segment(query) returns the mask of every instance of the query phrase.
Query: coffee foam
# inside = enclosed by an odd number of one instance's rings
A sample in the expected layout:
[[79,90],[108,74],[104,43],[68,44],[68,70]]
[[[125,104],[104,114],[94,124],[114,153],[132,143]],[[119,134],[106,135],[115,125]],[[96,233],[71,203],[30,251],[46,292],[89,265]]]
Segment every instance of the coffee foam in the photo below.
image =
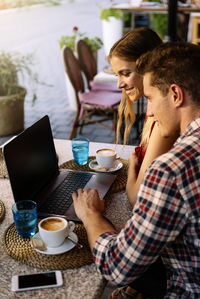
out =
[[51,219],[44,220],[41,224],[41,227],[46,230],[51,231],[56,231],[61,229],[65,227],[65,225],[64,221],[63,221],[60,219],[55,218],[51,218]]
[[98,155],[103,156],[111,156],[115,155],[115,152],[111,149],[101,149],[103,150],[98,150],[97,153]]

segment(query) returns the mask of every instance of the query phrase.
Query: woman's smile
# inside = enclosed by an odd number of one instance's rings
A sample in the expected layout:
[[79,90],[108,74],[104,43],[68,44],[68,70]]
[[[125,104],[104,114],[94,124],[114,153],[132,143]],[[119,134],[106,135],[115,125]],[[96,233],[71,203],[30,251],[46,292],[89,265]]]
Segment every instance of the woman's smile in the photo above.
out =
[[131,95],[135,93],[135,87],[130,87],[132,88],[125,88],[125,91],[127,95]]
[[143,80],[142,76],[137,73],[136,70],[136,66],[135,62],[131,61],[123,60],[123,59],[116,56],[113,56],[110,61],[112,66],[112,68],[115,73],[118,77],[118,88],[123,89],[124,89],[125,92],[127,96],[129,96],[130,100],[132,101],[136,101],[143,96]]

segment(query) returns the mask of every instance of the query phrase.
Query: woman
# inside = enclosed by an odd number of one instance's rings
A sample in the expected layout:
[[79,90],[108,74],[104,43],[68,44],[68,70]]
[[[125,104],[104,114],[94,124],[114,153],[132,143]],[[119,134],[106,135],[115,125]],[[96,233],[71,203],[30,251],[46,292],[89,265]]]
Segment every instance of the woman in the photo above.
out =
[[[126,143],[130,129],[134,122],[135,116],[132,107],[133,102],[138,100],[144,95],[143,90],[143,79],[135,70],[136,66],[135,62],[141,55],[162,43],[162,41],[156,33],[147,27],[140,27],[129,32],[113,45],[110,51],[109,58],[113,70],[118,77],[118,88],[123,89],[123,97],[119,109],[119,119],[117,131],[118,136],[119,134],[123,113],[125,118],[126,123],[124,137],[124,143]],[[136,199],[140,184],[143,178],[146,169],[155,158],[169,150],[177,138],[177,135],[166,139],[160,136],[159,129],[153,118],[149,115],[152,113],[147,111],[147,114],[141,138],[140,147],[136,147],[136,152],[131,155],[129,159],[129,166],[126,190],[128,198],[131,204],[134,205]]]
[[[129,32],[113,45],[110,51],[109,58],[113,70],[118,77],[118,87],[123,89],[123,96],[119,108],[119,118],[117,132],[118,137],[123,115],[125,119],[124,145],[126,144],[127,138],[135,119],[135,115],[133,109],[133,102],[138,100],[144,95],[143,88],[143,78],[136,71],[136,60],[144,53],[151,50],[163,42],[156,33],[147,27],[140,27]],[[159,128],[147,107],[146,118],[142,133],[140,145],[129,158],[128,178],[126,188],[127,196],[130,203],[134,206],[139,188],[141,182],[144,176],[145,171],[152,161],[157,157],[170,149],[178,136],[176,135],[166,139],[162,137],[159,132]],[[145,298],[143,297],[139,297],[141,293],[148,295],[148,298],[163,298],[166,287],[166,274],[161,260],[159,259],[153,264],[143,276],[135,281],[127,287],[117,289],[111,294],[110,298]]]

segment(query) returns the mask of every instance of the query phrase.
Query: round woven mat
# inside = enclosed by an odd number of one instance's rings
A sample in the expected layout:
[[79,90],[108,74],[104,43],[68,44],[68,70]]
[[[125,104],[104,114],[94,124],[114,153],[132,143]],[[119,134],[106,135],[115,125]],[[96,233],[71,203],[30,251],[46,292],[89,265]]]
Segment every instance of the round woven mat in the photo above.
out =
[[5,215],[5,208],[4,204],[0,199],[0,223],[2,221]]
[[39,268],[44,269],[59,270],[70,269],[80,267],[89,264],[93,262],[92,256],[87,239],[87,235],[83,224],[77,224],[74,231],[77,235],[79,241],[83,246],[82,250],[75,247],[69,251],[65,253],[57,255],[50,255],[42,254],[37,252],[31,247],[29,239],[24,239],[19,236],[13,223],[9,226],[5,232],[4,237],[4,246],[8,254],[13,258],[23,263]]
[[[114,173],[117,174],[117,178],[116,179],[112,185],[109,191],[110,192],[115,193],[113,192],[118,192],[124,189],[126,185],[127,177],[128,161],[120,158],[119,160],[123,163],[123,167],[119,170]],[[94,171],[89,168],[89,162],[95,158],[94,156],[90,156],[88,159],[88,163],[85,165],[79,165],[74,162],[74,160],[70,160],[60,165],[60,169],[69,169],[73,170],[90,171]]]
[[8,178],[8,175],[6,166],[2,152],[0,152],[0,177],[3,178]]

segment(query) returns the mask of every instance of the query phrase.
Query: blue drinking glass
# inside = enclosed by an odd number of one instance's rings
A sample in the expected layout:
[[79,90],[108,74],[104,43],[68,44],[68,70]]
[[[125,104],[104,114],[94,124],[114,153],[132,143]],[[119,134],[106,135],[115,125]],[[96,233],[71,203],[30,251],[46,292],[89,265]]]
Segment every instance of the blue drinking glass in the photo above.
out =
[[28,238],[32,237],[36,233],[37,221],[37,204],[33,201],[29,200],[25,200],[23,201],[19,201],[14,204],[13,204],[12,208],[13,216],[18,234],[23,238]]
[[81,137],[79,138],[73,138],[72,141],[72,150],[75,163],[77,163],[79,165],[83,165],[87,164],[88,160],[89,148],[89,140],[87,138]]

